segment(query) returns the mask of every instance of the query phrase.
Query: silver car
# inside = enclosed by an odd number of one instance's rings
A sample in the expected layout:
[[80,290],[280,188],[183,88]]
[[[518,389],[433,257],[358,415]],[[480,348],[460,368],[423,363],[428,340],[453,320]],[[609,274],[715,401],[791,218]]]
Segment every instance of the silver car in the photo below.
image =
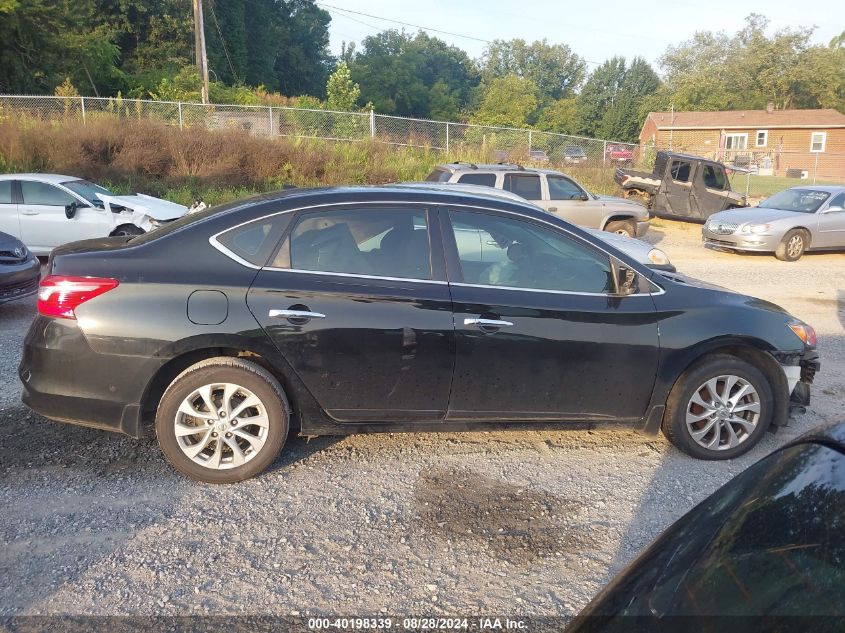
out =
[[727,210],[711,215],[703,227],[702,234],[705,247],[724,250],[774,253],[777,258],[784,261],[796,261],[807,251],[845,249],[845,186],[804,185],[782,191],[761,202],[757,207]]
[[454,183],[486,186],[516,194],[560,218],[582,227],[602,230],[632,238],[644,236],[649,226],[649,211],[639,203],[621,198],[593,194],[564,173],[552,170],[527,168],[512,164],[493,164],[451,163],[436,166],[425,179],[430,182]]
[[[599,239],[613,246],[635,260],[644,265],[654,269],[670,272],[676,272],[676,268],[670,261],[666,253],[661,249],[641,240],[627,237],[616,233],[585,228],[590,233]],[[511,192],[479,185],[446,182],[442,183],[432,182],[410,182],[398,184],[393,186],[407,186],[416,189],[423,187],[438,189],[446,188],[465,191],[477,195],[490,195],[516,201],[525,204],[537,205]]]

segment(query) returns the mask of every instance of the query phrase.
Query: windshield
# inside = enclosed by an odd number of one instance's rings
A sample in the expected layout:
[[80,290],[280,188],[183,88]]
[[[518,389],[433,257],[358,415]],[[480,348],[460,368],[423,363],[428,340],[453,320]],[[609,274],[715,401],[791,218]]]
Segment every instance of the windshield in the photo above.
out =
[[425,180],[429,182],[445,182],[449,180],[451,176],[451,172],[440,168],[434,168],[428,175]]
[[788,189],[780,192],[770,197],[759,204],[759,208],[767,208],[807,213],[815,213],[827,199],[830,195],[829,192],[819,190],[807,189]]
[[92,205],[103,208],[104,206],[103,202],[94,195],[100,193],[108,195],[113,195],[110,191],[105,188],[85,180],[79,180],[63,182],[62,185],[82,197]]

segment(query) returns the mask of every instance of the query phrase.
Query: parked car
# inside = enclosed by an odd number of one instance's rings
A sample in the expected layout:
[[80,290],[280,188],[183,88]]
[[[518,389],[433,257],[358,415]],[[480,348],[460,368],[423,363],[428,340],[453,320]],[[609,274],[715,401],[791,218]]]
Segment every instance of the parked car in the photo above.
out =
[[548,155],[545,151],[541,150],[530,150],[529,153],[529,158],[532,162],[539,163],[548,163],[550,159]]
[[730,459],[750,450],[770,427],[787,424],[790,396],[805,402],[818,365],[814,329],[773,304],[726,291],[680,275],[651,270],[588,233],[533,206],[491,195],[386,186],[292,190],[264,195],[190,215],[143,235],[82,241],[55,249],[39,292],[38,311],[25,340],[19,371],[25,403],[47,418],[142,436],[152,422],[163,453],[179,471],[204,482],[234,482],[256,475],[275,460],[292,425],[303,436],[362,432],[491,428],[490,421],[622,420],[649,434],[662,430],[681,450],[703,459]]
[[40,276],[40,262],[18,239],[5,233],[0,232],[0,304],[33,295],[37,292]]
[[141,194],[117,197],[103,187],[79,178],[54,174],[0,174],[0,230],[18,238],[26,244],[29,250],[39,256],[46,256],[57,246],[77,240],[115,235],[137,235],[184,215],[187,211],[186,207],[164,200]]
[[567,633],[604,633],[628,631],[724,630],[805,631],[821,624],[820,631],[837,630],[845,611],[845,423],[840,422],[811,432],[781,448],[738,475],[673,524],[587,605],[567,629]]
[[452,163],[434,167],[425,180],[431,182],[446,182],[479,185],[512,192],[553,214],[570,222],[586,228],[594,228],[619,234],[628,237],[640,237],[648,231],[649,213],[641,204],[620,198],[593,194],[567,175],[558,171],[527,168],[518,165]]
[[[661,249],[641,240],[614,233],[586,228],[584,230],[621,251],[641,264],[659,270],[676,272],[676,268],[671,263],[667,254]],[[495,195],[521,203],[526,204],[532,204],[520,196],[511,192],[482,186],[457,183],[411,182],[394,185],[401,187],[406,186],[414,188],[429,187],[436,189],[448,189],[458,191],[464,191],[472,194]]]
[[642,201],[654,215],[673,218],[704,221],[715,213],[723,210],[747,206],[744,195],[732,191],[725,164],[695,156],[661,151],[657,153],[653,173],[618,168],[615,173],[615,180],[624,191],[626,198]]
[[623,165],[627,165],[632,163],[634,159],[634,155],[633,146],[617,144],[607,144],[605,151],[605,156],[608,161]]
[[586,153],[582,147],[578,145],[568,145],[564,147],[563,154],[563,163],[569,165],[577,165],[586,163],[588,158]]
[[845,249],[845,186],[827,186],[805,185],[784,190],[763,201],[756,207],[721,212],[713,215],[701,229],[705,247],[737,251],[774,253],[777,258],[784,261],[796,261],[808,250],[815,251]]

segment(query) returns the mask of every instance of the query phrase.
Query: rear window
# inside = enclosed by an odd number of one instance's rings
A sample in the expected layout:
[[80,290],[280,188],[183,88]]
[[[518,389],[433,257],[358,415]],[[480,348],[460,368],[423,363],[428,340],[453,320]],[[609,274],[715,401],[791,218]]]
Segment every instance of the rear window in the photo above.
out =
[[429,182],[447,182],[451,176],[451,172],[447,170],[440,168],[434,168],[428,175],[425,180]]
[[459,183],[464,184],[481,185],[479,186],[495,187],[496,181],[496,175],[489,173],[473,173],[462,175],[458,181]]

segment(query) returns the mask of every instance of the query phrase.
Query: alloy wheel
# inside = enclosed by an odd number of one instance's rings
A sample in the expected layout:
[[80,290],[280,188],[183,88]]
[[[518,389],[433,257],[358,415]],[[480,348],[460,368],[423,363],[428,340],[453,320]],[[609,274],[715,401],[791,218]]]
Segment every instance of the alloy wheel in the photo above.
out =
[[686,410],[686,425],[692,439],[701,446],[709,450],[724,450],[731,449],[746,441],[755,430],[760,419],[761,406],[759,394],[752,384],[744,378],[734,375],[721,375],[710,379],[699,387],[693,394],[688,403]]
[[787,253],[789,257],[798,257],[802,252],[804,248],[803,238],[800,234],[796,234],[791,238],[787,244]]
[[239,467],[256,457],[267,441],[269,424],[266,408],[259,398],[248,389],[234,383],[217,383],[202,386],[196,389],[182,401],[174,420],[174,430],[179,448],[194,462],[204,467],[217,470]]

